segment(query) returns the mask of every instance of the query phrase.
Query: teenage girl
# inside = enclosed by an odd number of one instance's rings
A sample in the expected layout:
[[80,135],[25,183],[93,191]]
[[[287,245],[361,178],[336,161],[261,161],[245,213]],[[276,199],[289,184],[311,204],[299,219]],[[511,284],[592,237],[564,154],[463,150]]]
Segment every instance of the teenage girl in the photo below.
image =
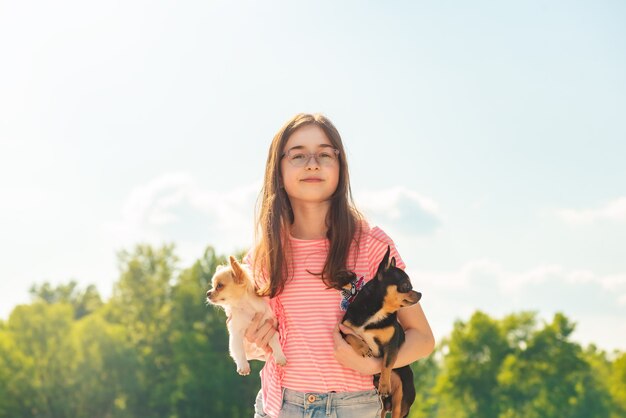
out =
[[[355,207],[352,199],[346,155],[339,132],[327,118],[319,114],[298,114],[285,123],[275,136],[270,146],[257,218],[256,245],[243,260],[253,268],[256,284],[262,293],[268,297],[277,321],[268,320],[262,323],[256,316],[246,332],[246,339],[269,352],[268,341],[277,331],[288,363],[283,367],[276,365],[272,357],[248,349],[248,358],[267,361],[261,372],[261,387],[255,403],[255,417],[289,418],[294,417],[380,417],[382,405],[371,376],[381,371],[382,359],[360,357],[341,336],[339,330],[348,333],[349,329],[339,325],[350,295],[339,290],[351,280],[345,272],[354,271],[358,277],[350,285],[355,291],[372,278],[389,245],[398,267],[406,268],[392,241],[380,228],[369,226]],[[404,366],[429,355],[434,347],[434,338],[420,303],[399,310],[397,316],[406,334],[406,340],[399,351],[395,367]],[[378,170],[374,162],[371,169]]]

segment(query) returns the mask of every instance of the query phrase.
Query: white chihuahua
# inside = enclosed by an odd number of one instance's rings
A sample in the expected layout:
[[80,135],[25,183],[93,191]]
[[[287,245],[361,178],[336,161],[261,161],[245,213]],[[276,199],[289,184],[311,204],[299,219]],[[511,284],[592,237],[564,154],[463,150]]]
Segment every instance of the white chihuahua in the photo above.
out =
[[[247,266],[239,264],[234,257],[230,256],[230,266],[219,266],[212,279],[212,289],[207,292],[207,299],[209,303],[220,306],[224,309],[227,316],[227,326],[229,333],[229,348],[231,357],[236,361],[237,371],[240,375],[248,375],[250,371],[250,366],[246,356],[244,345],[244,334],[253,317],[257,313],[262,313],[261,322],[273,316],[270,306],[264,298],[258,296],[255,291],[251,273]],[[286,359],[280,345],[277,332],[275,333],[269,342],[276,363],[282,366],[286,365]]]

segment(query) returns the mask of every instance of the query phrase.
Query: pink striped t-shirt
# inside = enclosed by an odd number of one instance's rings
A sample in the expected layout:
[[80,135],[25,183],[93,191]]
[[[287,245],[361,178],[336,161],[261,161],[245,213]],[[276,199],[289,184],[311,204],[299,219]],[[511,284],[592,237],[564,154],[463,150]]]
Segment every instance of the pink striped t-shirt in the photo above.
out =
[[[338,363],[334,356],[332,332],[345,313],[341,308],[342,295],[340,291],[327,288],[320,278],[306,271],[321,272],[327,255],[328,239],[303,240],[290,237],[292,265],[292,275],[288,280],[282,293],[269,301],[278,322],[279,339],[287,361],[286,367],[278,367],[270,355],[260,374],[261,378],[264,412],[271,417],[277,417],[282,405],[282,387],[303,392],[345,392],[369,390],[373,389],[372,377],[363,375]],[[357,260],[355,244],[351,246],[346,267],[355,272],[358,278],[363,277],[366,282],[373,278],[389,244],[397,266],[404,269],[405,265],[398,253],[392,240],[378,227],[370,228],[367,222],[362,222],[363,233]],[[243,260],[247,264],[252,264],[253,256],[250,251]],[[258,285],[262,284],[263,277],[255,277]]]

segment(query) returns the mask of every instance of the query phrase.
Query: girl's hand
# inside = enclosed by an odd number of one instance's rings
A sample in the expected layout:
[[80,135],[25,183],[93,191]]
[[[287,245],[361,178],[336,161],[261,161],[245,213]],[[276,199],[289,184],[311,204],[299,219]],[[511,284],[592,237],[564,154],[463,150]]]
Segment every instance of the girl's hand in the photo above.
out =
[[277,331],[277,324],[274,318],[269,318],[261,323],[262,313],[256,313],[253,318],[244,335],[244,344],[246,353],[250,359],[254,359],[265,360],[263,353],[270,354],[272,351],[268,344],[269,341]]
[[364,375],[372,375],[380,372],[381,368],[381,360],[375,358],[363,357],[360,355],[344,340],[339,331],[341,330],[344,334],[355,334],[352,330],[338,323],[333,332],[334,350],[334,354],[337,361],[344,366],[355,370]]

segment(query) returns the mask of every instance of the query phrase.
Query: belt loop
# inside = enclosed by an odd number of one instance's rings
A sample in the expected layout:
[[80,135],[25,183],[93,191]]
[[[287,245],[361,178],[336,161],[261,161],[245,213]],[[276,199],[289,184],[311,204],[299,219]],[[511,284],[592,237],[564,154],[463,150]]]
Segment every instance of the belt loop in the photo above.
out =
[[332,397],[335,392],[334,391],[328,393],[326,409],[326,415],[329,416],[331,415],[331,409],[332,401]]

